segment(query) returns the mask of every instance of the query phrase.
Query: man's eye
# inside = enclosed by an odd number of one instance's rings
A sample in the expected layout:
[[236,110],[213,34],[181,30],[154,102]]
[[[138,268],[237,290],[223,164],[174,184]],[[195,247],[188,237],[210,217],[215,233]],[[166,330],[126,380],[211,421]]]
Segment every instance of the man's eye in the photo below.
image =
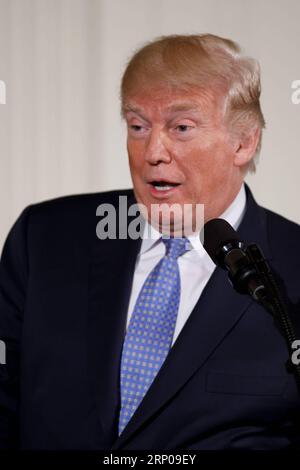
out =
[[187,125],[183,124],[181,125],[176,126],[176,129],[179,131],[183,133],[193,128],[192,127],[192,126]]
[[142,130],[142,126],[138,125],[130,125],[130,129],[134,131],[134,132],[138,132]]

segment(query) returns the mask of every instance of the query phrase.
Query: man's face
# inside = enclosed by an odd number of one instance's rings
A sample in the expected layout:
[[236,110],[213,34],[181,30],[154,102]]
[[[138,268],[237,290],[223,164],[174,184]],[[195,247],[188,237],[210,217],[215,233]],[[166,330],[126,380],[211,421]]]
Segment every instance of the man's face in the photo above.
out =
[[185,204],[204,204],[205,221],[220,216],[237,194],[243,180],[241,170],[235,163],[235,152],[233,140],[223,121],[223,98],[207,89],[188,92],[168,91],[161,89],[146,94],[142,93],[127,98],[124,103],[125,115],[128,131],[127,146],[131,173],[136,199],[145,206],[150,214],[152,204],[180,204],[181,208]]

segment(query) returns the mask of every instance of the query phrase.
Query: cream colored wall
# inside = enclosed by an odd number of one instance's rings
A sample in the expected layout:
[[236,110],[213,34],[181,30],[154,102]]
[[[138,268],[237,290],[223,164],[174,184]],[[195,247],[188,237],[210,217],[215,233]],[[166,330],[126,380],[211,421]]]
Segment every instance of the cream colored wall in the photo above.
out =
[[0,104],[0,248],[11,225],[22,209],[30,203],[66,194],[96,191],[131,186],[127,162],[124,130],[119,115],[118,89],[121,72],[130,53],[145,41],[163,34],[209,32],[231,38],[239,42],[249,54],[259,59],[262,69],[262,104],[267,123],[260,164],[256,175],[248,180],[259,202],[300,223],[299,187],[300,160],[299,151],[300,105],[291,103],[292,81],[300,79],[299,51],[300,47],[300,2],[295,0],[164,0],[0,0],[0,79],[6,83],[6,104]]

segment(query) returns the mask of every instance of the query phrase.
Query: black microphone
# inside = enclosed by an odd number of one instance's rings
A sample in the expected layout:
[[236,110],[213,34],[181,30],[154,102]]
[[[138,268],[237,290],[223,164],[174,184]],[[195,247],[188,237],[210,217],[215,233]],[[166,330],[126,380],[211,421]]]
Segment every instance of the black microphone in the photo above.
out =
[[263,281],[253,262],[247,253],[247,247],[245,242],[241,240],[237,233],[227,221],[222,219],[212,219],[205,224],[201,232],[200,239],[204,241],[203,245],[208,254],[216,265],[223,269],[228,271],[229,280],[236,291],[242,294],[250,294],[254,299],[258,301],[265,297],[266,293],[266,289]]

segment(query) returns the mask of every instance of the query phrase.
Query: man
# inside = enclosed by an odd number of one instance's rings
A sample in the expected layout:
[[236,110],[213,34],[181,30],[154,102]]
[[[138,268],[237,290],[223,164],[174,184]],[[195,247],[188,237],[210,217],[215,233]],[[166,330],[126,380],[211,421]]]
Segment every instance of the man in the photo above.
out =
[[[255,61],[242,57],[235,42],[211,35],[169,36],[149,43],[135,54],[126,68],[121,87],[122,111],[128,130],[128,154],[134,190],[65,197],[28,207],[15,224],[4,247],[1,264],[0,337],[7,345],[7,365],[1,367],[0,409],[1,413],[0,441],[3,448],[46,449],[281,449],[296,447],[299,440],[299,395],[294,377],[286,368],[288,353],[284,338],[269,314],[249,297],[238,294],[229,285],[226,273],[215,267],[200,243],[198,233],[202,226],[196,219],[197,205],[204,204],[204,221],[222,216],[237,229],[242,239],[259,244],[277,276],[297,329],[299,325],[300,259],[297,249],[300,231],[297,225],[258,206],[243,181],[245,174],[255,167],[254,158],[259,150],[264,119],[259,105],[260,87],[259,70]],[[119,196],[127,197],[127,208],[138,202],[144,215],[143,240],[132,237],[103,237],[95,235],[97,208],[110,204],[118,210]],[[174,204],[169,227],[165,226],[162,214],[149,215],[154,204],[164,211]],[[184,225],[181,208],[189,206],[193,227]],[[145,237],[151,227],[152,238]]]

